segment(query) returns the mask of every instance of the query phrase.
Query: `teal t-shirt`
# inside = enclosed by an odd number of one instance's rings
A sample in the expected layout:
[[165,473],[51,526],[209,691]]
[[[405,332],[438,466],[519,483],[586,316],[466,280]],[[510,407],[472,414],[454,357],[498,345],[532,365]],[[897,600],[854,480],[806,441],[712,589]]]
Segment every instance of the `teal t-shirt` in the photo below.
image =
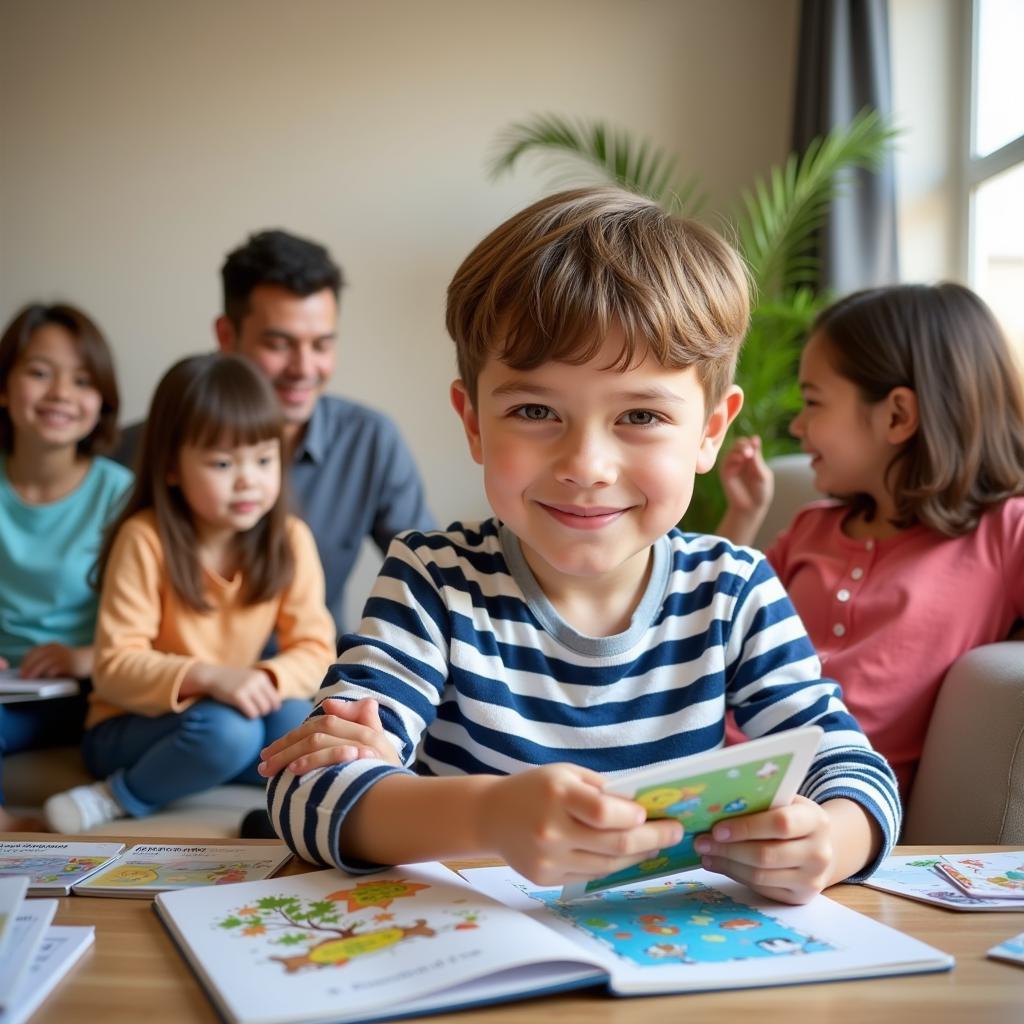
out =
[[51,641],[79,647],[93,642],[99,596],[88,581],[99,552],[104,528],[116,514],[133,476],[130,471],[108,459],[96,456],[84,480],[73,492],[56,502],[40,505],[26,504],[10,486],[6,473],[6,458],[0,455],[0,655],[16,667],[29,649]]

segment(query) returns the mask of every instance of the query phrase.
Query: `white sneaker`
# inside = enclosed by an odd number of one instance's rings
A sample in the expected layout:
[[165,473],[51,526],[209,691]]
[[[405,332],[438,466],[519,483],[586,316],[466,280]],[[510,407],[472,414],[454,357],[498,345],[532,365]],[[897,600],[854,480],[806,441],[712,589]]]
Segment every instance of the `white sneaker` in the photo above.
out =
[[62,834],[84,833],[96,826],[127,816],[126,812],[114,798],[104,781],[78,786],[50,797],[44,803],[43,812],[50,830]]

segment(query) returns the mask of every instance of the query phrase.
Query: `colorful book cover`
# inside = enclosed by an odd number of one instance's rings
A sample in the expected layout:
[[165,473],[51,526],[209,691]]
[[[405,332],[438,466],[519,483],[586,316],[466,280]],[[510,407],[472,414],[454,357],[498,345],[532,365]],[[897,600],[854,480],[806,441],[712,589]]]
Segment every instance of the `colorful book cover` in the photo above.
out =
[[29,879],[28,896],[68,894],[72,886],[114,859],[125,848],[123,843],[66,842],[62,841],[0,841],[0,878],[26,874]]
[[46,930],[30,964],[18,987],[12,994],[0,1017],[1,1024],[24,1024],[92,944],[94,940],[94,928],[90,926],[51,926]]
[[726,877],[700,869],[660,879],[657,883],[616,888],[581,900],[563,901],[557,890],[538,887],[508,868],[482,868],[462,871],[471,884],[565,937],[607,970],[611,990],[618,996],[755,987],[949,970],[953,965],[953,957],[820,895],[804,906],[792,906],[771,902]]
[[1024,901],[1013,899],[980,899],[968,895],[952,884],[935,868],[942,860],[942,856],[908,855],[892,855],[885,859],[872,875],[861,884],[867,887],[953,910],[980,912],[1003,911],[1024,911]]
[[810,726],[693,756],[617,778],[605,787],[607,792],[629,797],[645,807],[648,818],[676,818],[684,827],[683,839],[675,846],[662,850],[654,857],[604,877],[564,886],[561,899],[572,900],[619,886],[646,881],[700,866],[701,858],[694,848],[695,837],[709,831],[716,822],[791,803],[821,740],[822,728]]
[[1002,942],[988,950],[987,954],[990,958],[1004,960],[1024,966],[1024,932]]
[[146,897],[172,889],[214,886],[259,880],[269,877],[290,859],[291,851],[283,844],[209,845],[204,846],[139,844],[135,846],[72,889],[78,895]]

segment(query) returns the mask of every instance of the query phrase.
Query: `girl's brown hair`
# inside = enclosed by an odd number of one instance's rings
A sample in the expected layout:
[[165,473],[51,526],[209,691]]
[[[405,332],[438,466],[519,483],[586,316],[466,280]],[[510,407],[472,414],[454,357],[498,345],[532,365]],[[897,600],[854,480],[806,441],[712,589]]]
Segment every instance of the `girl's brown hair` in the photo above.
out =
[[[950,537],[973,531],[986,508],[1011,496],[1024,493],[1024,396],[1020,373],[1005,338],[989,308],[975,293],[958,284],[944,283],[936,286],[910,285],[863,290],[838,301],[819,315],[812,329],[826,342],[828,356],[835,370],[856,385],[866,403],[881,402],[895,387],[910,387],[917,396],[919,428],[890,461],[885,481],[895,499],[894,525],[903,529],[920,522]],[[875,514],[875,501],[864,494],[848,499],[852,509],[870,518]]]
[[731,384],[740,345],[747,329],[749,306],[747,274],[737,253],[716,233],[698,223],[669,215],[652,201],[618,188],[596,187],[561,192],[547,197],[508,219],[478,244],[455,273],[447,293],[447,330],[456,344],[459,374],[474,405],[479,371],[492,354],[516,369],[531,369],[551,360],[582,364],[593,357],[613,323],[620,323],[626,336],[622,357],[611,368],[626,369],[650,353],[661,365],[675,369],[696,366],[708,414]]
[[[135,464],[135,481],[124,509],[106,535],[98,564],[98,577],[102,581],[117,531],[124,522],[141,511],[153,510],[170,581],[181,601],[201,612],[211,610],[203,595],[202,572],[197,555],[198,545],[192,514],[179,487],[169,482],[183,445],[202,447],[248,445],[283,438],[283,423],[277,398],[263,375],[244,358],[232,355],[211,354],[183,359],[171,367],[156,387]],[[282,468],[281,492],[270,511],[248,530],[236,534],[234,544],[243,578],[242,598],[249,605],[271,599],[289,585],[294,575],[294,557],[286,531],[287,508],[286,479]]]
[[[118,437],[117,423],[119,408],[119,396],[112,354],[100,329],[84,312],[68,304],[53,304],[31,303],[20,310],[6,328],[0,340],[0,391],[6,391],[9,374],[28,346],[35,331],[46,325],[56,325],[66,330],[72,337],[93,384],[101,397],[101,408],[98,422],[92,431],[77,443],[79,453],[90,455],[110,451]],[[0,448],[8,452],[13,451],[14,431],[8,410],[0,406]]]

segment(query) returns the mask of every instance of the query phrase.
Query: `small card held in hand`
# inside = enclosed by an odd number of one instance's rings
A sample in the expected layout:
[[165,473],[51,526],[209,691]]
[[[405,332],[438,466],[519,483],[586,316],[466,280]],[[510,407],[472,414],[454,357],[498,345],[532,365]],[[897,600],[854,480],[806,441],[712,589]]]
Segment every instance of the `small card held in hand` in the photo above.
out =
[[591,881],[567,884],[560,895],[562,900],[572,900],[623,885],[653,879],[700,866],[700,856],[693,848],[695,837],[710,830],[716,822],[791,803],[820,742],[824,730],[816,726],[807,726],[639,771],[609,783],[604,791],[629,797],[645,807],[648,818],[676,818],[684,826],[684,838],[676,846],[660,851],[657,856],[626,869]]

